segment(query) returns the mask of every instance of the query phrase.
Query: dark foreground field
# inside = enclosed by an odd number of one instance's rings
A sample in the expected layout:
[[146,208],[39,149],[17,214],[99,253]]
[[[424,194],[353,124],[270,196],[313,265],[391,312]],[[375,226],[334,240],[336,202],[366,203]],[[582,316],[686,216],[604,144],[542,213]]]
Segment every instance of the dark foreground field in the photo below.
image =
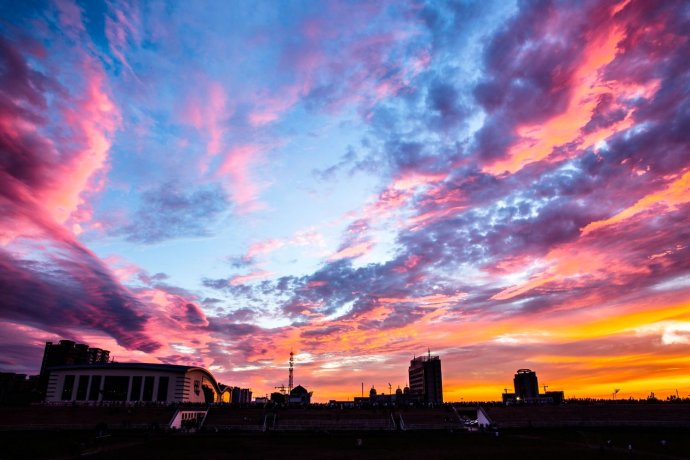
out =
[[[397,458],[438,459],[554,459],[558,460],[600,458],[639,458],[658,459],[690,458],[690,434],[687,430],[649,429],[610,429],[560,430],[517,430],[502,432],[497,438],[494,433],[438,432],[299,433],[198,433],[194,434],[125,432],[114,433],[98,440],[93,432],[0,432],[0,459],[59,459],[82,458],[105,459],[285,459],[374,459]],[[662,447],[661,439],[666,440],[666,445]]]

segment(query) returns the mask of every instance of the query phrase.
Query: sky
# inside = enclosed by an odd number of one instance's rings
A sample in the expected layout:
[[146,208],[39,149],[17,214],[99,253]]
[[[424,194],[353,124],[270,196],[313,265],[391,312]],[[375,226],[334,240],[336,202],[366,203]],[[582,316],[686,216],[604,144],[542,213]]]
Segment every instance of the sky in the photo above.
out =
[[287,383],[289,351],[295,352],[295,382],[314,392],[314,400],[350,399],[371,386],[383,392],[405,386],[410,359],[429,352],[441,356],[445,401],[496,400],[521,368],[536,370],[541,386],[565,391],[566,397],[634,397],[690,396],[690,3],[684,1],[210,1],[0,1],[0,371],[38,374],[45,342],[69,339],[110,350],[116,361],[155,362],[204,366],[221,382],[264,395]]

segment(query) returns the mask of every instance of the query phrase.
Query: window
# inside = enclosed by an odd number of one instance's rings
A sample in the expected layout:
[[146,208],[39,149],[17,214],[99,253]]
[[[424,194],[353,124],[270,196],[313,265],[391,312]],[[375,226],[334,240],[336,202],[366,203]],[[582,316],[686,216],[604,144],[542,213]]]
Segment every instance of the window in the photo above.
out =
[[106,376],[104,381],[103,396],[103,400],[112,401],[124,401],[127,399],[127,395],[129,383],[129,376]]
[[83,401],[87,399],[87,395],[89,379],[89,375],[81,375],[79,377],[76,396],[76,400]]
[[142,376],[134,376],[132,379],[132,384],[131,391],[129,399],[131,401],[139,401],[141,397],[142,381]]
[[89,401],[98,401],[100,393],[101,377],[100,375],[92,376],[91,381],[89,393]]
[[198,380],[195,380],[194,383],[194,393],[197,395],[201,394],[200,393],[200,383],[202,383]]
[[167,401],[168,389],[169,381],[169,377],[159,377],[158,389],[157,394],[157,401]]
[[142,401],[152,401],[153,397],[154,376],[147,376],[144,380],[144,385],[143,392]]
[[61,399],[64,401],[68,401],[72,399],[73,388],[75,381],[75,375],[65,375],[64,379]]

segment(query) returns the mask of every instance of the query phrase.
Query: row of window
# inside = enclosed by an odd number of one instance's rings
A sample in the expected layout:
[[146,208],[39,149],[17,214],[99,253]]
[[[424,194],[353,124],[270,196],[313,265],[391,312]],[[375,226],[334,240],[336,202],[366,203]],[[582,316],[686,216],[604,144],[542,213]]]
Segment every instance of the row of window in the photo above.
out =
[[131,376],[131,390],[130,386],[130,376],[107,376],[103,377],[99,375],[79,375],[74,397],[76,375],[65,375],[61,397],[62,401],[97,401],[101,400],[106,401],[166,401],[168,395],[169,377],[165,376],[158,377],[157,397],[153,400],[155,376]]

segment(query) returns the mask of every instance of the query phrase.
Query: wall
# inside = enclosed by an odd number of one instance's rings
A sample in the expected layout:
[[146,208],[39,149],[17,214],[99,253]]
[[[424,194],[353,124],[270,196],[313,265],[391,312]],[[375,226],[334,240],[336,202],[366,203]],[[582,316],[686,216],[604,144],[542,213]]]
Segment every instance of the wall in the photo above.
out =
[[[177,389],[183,387],[184,375],[175,372],[137,369],[74,369],[53,371],[50,374],[46,398],[46,402],[59,402],[96,403],[102,401],[125,402],[131,403],[138,402],[165,402],[182,401],[181,392]],[[127,377],[126,388],[123,394],[124,387],[120,388],[116,385],[106,386],[106,377],[113,377],[117,379],[108,379],[108,383],[124,382]],[[65,382],[71,380],[70,376],[74,376],[71,393],[69,390],[63,393]],[[168,378],[168,389],[159,396],[159,390],[165,390],[161,385],[162,378]],[[80,384],[82,377],[86,380],[86,395]],[[135,376],[141,378],[141,384],[137,392]],[[146,377],[153,378],[153,386],[146,385]]]

